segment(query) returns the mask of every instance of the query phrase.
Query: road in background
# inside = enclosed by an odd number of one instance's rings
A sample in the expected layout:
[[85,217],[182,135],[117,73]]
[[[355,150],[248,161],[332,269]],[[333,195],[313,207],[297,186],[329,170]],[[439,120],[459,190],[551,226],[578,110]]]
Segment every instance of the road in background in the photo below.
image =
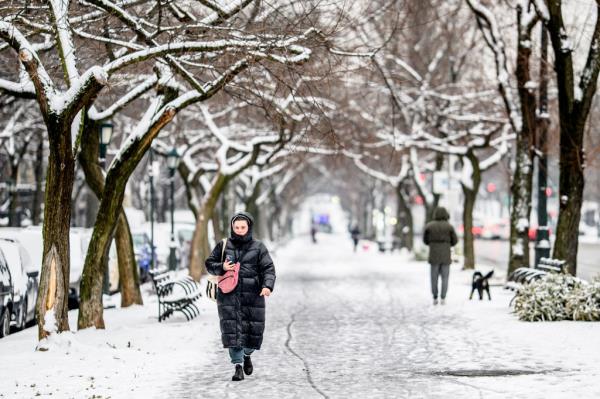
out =
[[[509,245],[508,241],[500,240],[476,240],[475,244],[476,264],[493,266],[502,271],[507,271],[509,252]],[[595,276],[600,274],[600,243],[579,243],[577,276],[581,278],[589,281]],[[530,247],[531,263],[533,266],[535,250],[533,243]]]

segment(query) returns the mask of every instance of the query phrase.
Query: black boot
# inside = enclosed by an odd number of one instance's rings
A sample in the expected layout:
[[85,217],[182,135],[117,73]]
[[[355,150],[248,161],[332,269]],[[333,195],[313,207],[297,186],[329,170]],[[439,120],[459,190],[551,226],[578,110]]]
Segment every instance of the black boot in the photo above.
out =
[[253,371],[253,367],[251,359],[251,357],[245,355],[244,357],[243,370],[246,375],[251,375]]
[[236,364],[235,367],[235,373],[232,377],[232,381],[239,381],[244,380],[244,376],[243,369],[241,364]]

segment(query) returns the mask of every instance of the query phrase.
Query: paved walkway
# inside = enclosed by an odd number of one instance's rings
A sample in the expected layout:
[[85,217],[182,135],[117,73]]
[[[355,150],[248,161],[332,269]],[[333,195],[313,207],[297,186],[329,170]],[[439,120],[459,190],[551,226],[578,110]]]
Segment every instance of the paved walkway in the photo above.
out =
[[[562,323],[531,324],[518,322],[507,308],[508,294],[498,289],[492,292],[494,302],[468,301],[468,274],[454,269],[447,306],[432,306],[429,296],[427,266],[422,263],[402,261],[400,257],[366,253],[352,254],[350,242],[334,236],[326,236],[315,246],[301,240],[293,243],[277,259],[278,278],[275,293],[268,301],[266,334],[263,349],[254,355],[255,373],[242,382],[230,382],[232,371],[216,330],[207,346],[215,350],[201,348],[197,365],[188,365],[169,389],[170,397],[185,398],[445,398],[570,397],[579,392],[581,397],[600,397],[600,383],[598,327],[585,334],[585,323],[571,324],[575,330]],[[583,355],[587,339],[593,350]],[[576,342],[566,342],[565,337],[572,337]],[[561,344],[564,352],[552,347]],[[545,334],[554,339],[543,340]]]

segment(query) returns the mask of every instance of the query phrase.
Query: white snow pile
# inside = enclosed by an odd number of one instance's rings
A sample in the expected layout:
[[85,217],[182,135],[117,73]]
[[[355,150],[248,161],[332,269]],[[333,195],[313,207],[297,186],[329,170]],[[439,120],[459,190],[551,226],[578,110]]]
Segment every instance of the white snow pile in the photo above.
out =
[[516,295],[514,302],[514,311],[520,320],[527,321],[555,321],[566,320],[589,321],[600,321],[600,278],[589,284],[570,275],[556,274],[549,274],[538,280],[523,286]]

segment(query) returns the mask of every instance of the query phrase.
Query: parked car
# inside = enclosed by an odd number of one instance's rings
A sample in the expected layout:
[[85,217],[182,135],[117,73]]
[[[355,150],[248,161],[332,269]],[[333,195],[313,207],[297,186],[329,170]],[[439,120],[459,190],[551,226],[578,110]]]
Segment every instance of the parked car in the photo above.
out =
[[10,332],[10,325],[11,311],[13,307],[13,301],[12,278],[7,263],[1,250],[0,251],[0,338],[7,336]]
[[11,314],[11,326],[14,326],[16,330],[22,330],[35,319],[35,307],[39,285],[38,280],[39,271],[34,269],[28,252],[18,240],[10,239],[0,239],[0,249],[3,253],[11,274],[13,290],[13,306]]
[[485,223],[482,229],[482,238],[489,239],[493,239],[508,240],[510,236],[510,225],[508,220],[502,219],[497,220],[492,220]]
[[191,247],[193,236],[195,229],[195,224],[185,223],[176,223],[175,226],[176,235],[176,239],[179,244],[180,248],[180,260],[179,267],[182,269],[187,269],[189,266],[189,262]]
[[[81,277],[86,254],[91,236],[91,229],[79,228],[71,228],[70,235],[70,264],[69,287],[69,309],[77,308],[79,304],[79,296]],[[32,226],[25,228],[0,228],[0,238],[4,238],[15,239],[21,242],[29,254],[35,270],[40,271],[43,257],[43,238],[41,226]]]
[[[482,222],[474,218],[473,223],[471,230],[473,237],[477,239],[482,237],[484,226]],[[463,236],[464,234],[464,225],[461,223],[458,227],[457,232],[459,236]]]

